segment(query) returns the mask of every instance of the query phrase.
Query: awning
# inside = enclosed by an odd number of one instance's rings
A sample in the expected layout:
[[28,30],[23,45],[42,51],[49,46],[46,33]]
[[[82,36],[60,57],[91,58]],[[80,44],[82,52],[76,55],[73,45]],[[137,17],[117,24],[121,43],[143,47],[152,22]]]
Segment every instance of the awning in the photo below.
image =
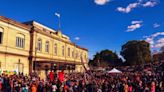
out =
[[111,70],[106,72],[111,73],[123,73],[121,71],[115,68],[114,68]]
[[73,63],[59,62],[54,62],[50,61],[52,62],[48,61],[34,61],[34,66],[32,66],[36,68],[34,69],[41,70],[45,70],[46,68],[49,69],[53,69],[55,65],[57,70],[67,69],[69,67],[70,68],[71,66],[71,69],[75,69],[75,65],[77,65]]

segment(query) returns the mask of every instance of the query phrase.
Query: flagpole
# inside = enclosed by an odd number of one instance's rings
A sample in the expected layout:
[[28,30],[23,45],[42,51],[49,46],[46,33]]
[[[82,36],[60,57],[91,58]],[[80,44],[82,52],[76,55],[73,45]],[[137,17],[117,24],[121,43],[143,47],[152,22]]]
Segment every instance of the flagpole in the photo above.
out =
[[58,30],[61,30],[61,21],[60,14],[59,13],[55,13],[55,14],[58,18]]
[[58,18],[58,22],[59,30],[61,30],[61,20],[59,16]]

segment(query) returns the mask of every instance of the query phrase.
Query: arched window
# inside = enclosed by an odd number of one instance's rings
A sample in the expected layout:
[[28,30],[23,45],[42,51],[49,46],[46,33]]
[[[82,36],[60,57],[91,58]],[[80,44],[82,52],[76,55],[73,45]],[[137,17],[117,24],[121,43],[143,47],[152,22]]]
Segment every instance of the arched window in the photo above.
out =
[[3,28],[0,27],[0,44],[2,44],[3,32]]
[[39,37],[38,42],[37,44],[39,45],[37,47],[38,51],[42,51],[42,41]]
[[16,47],[23,48],[25,47],[25,36],[22,34],[17,34],[16,37]]
[[45,52],[49,52],[49,41],[46,41],[45,48]]
[[70,48],[68,48],[68,57],[70,57]]
[[78,52],[78,50],[76,50],[76,59],[79,57]]
[[65,54],[64,52],[65,52],[64,48],[65,49],[64,45],[63,47],[62,45],[62,56],[66,55]]
[[72,51],[72,58],[74,58],[74,48]]
[[57,55],[57,44],[55,42],[54,47],[54,54]]

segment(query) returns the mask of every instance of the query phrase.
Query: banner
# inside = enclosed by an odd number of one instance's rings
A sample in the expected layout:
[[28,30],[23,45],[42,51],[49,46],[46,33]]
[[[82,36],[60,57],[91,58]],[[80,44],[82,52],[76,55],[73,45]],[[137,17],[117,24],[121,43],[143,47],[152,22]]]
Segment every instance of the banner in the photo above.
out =
[[58,72],[58,78],[60,81],[61,82],[65,81],[64,80],[64,72]]
[[54,73],[51,71],[49,75],[49,76],[51,83],[54,79]]

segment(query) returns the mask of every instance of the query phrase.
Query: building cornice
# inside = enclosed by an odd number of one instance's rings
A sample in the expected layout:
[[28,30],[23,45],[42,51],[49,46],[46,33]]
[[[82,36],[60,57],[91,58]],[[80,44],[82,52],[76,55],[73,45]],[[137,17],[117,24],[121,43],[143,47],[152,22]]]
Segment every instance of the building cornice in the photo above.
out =
[[31,30],[31,26],[23,24],[19,22],[13,20],[9,18],[3,17],[5,16],[0,16],[0,21],[3,21],[4,22],[15,26],[26,30],[29,31]]
[[[77,48],[87,51],[88,51],[88,49],[81,47],[77,45],[76,44],[69,41],[64,40],[60,38],[56,37],[52,35],[51,34],[52,30],[51,30],[51,32],[46,32],[43,31],[38,29],[37,28],[32,26],[33,25],[27,25],[13,20],[9,18],[3,17],[5,16],[0,16],[0,21],[3,21],[4,22],[15,26],[26,30],[30,32],[35,31],[39,33],[43,34],[47,36],[55,39],[63,42],[71,45],[76,47]],[[32,29],[33,27],[34,29],[35,30]],[[55,31],[54,32],[55,34]]]
[[45,35],[52,38],[63,42],[71,45],[83,50],[88,51],[88,49],[84,48],[83,48],[79,46],[74,43],[67,41],[64,40],[60,38],[54,36],[47,32],[45,32],[35,27],[34,26],[34,31],[41,34]]
[[16,53],[6,52],[0,51],[0,54],[5,54],[17,56],[29,57],[29,55],[18,54]]

